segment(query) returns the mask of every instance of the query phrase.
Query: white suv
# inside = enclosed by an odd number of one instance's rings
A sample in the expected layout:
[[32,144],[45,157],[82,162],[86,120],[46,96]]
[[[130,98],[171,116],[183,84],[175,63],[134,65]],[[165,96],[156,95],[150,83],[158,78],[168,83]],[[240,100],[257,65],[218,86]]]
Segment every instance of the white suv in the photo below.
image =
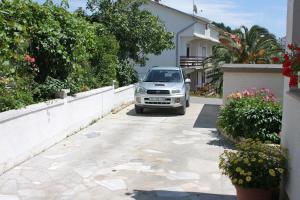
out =
[[154,67],[149,70],[147,74],[143,80],[137,84],[135,92],[135,109],[136,113],[143,113],[144,108],[175,108],[178,110],[179,114],[184,115],[189,104],[190,99],[189,92],[191,79],[185,79],[182,69],[177,67]]

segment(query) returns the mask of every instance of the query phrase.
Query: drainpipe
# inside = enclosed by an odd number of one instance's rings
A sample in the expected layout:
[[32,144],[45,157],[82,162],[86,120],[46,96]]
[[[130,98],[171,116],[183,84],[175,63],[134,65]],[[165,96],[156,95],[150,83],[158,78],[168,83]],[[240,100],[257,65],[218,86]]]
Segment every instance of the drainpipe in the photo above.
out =
[[193,23],[184,28],[178,32],[177,31],[176,38],[176,63],[177,67],[181,67],[179,65],[179,54],[178,56],[179,52],[179,35],[186,30],[191,27],[198,22],[193,22]]

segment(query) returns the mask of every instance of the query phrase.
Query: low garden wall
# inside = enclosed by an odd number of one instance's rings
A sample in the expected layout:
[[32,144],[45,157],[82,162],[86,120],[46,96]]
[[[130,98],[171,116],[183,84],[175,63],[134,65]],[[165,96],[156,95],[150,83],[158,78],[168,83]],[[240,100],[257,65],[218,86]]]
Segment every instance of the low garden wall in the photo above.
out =
[[4,173],[5,171],[39,153],[77,131],[94,121],[108,114],[114,109],[128,103],[132,102],[134,99],[134,85],[123,87],[115,90],[113,87],[105,87],[77,94],[73,97],[68,97],[64,99],[57,99],[37,104],[31,105],[23,109],[7,111],[7,112],[0,113],[0,150],[1,154],[0,159],[0,174]]
[[271,89],[277,98],[283,99],[283,88],[284,82],[283,77],[281,73],[282,69],[282,65],[266,64],[225,64],[222,68],[224,73],[223,80],[224,78],[223,91],[223,95],[224,99],[229,95],[234,92],[240,91],[251,88],[255,87],[259,89],[260,88],[266,88]]

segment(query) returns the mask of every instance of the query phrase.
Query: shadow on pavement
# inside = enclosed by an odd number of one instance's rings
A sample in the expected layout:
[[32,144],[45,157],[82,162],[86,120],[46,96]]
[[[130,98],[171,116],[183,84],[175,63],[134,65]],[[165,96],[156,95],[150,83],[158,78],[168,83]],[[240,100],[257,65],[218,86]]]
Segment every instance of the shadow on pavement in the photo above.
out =
[[209,145],[210,145],[222,147],[226,149],[230,149],[233,150],[235,149],[235,145],[229,141],[226,140],[222,135],[218,134],[217,138],[209,141],[209,142],[206,143]]
[[[205,104],[203,107],[196,120],[193,127],[196,128],[207,128],[216,129],[217,125],[217,118],[220,108],[220,106],[218,105],[211,105]],[[211,145],[223,147],[227,149],[234,149],[234,144],[233,144],[225,139],[217,130],[212,130],[214,131],[211,131],[214,137],[214,139],[213,139],[206,144]]]
[[220,106],[218,105],[211,105],[205,104],[202,109],[195,122],[193,126],[195,128],[216,128],[217,122],[216,124],[217,118],[217,116],[219,112],[220,108]]
[[155,109],[147,109],[149,108],[143,110],[145,111],[141,114],[136,114],[135,109],[132,109],[126,113],[127,115],[132,116],[149,117],[174,117],[181,116],[177,113],[176,109],[163,108]]
[[133,199],[138,200],[171,200],[169,199],[176,200],[236,200],[236,197],[232,195],[228,195],[210,194],[206,193],[188,192],[183,192],[159,190],[148,191],[140,190],[135,190],[133,194],[129,193],[127,195],[132,197]]

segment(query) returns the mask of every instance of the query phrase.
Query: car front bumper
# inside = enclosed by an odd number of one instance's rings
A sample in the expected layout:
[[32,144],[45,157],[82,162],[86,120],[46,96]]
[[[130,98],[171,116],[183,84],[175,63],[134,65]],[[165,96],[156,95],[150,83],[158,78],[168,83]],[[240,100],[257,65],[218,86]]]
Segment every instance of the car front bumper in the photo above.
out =
[[179,95],[154,95],[144,94],[146,95],[139,94],[135,94],[135,105],[145,108],[174,108],[181,107],[185,105],[185,96],[181,94]]

